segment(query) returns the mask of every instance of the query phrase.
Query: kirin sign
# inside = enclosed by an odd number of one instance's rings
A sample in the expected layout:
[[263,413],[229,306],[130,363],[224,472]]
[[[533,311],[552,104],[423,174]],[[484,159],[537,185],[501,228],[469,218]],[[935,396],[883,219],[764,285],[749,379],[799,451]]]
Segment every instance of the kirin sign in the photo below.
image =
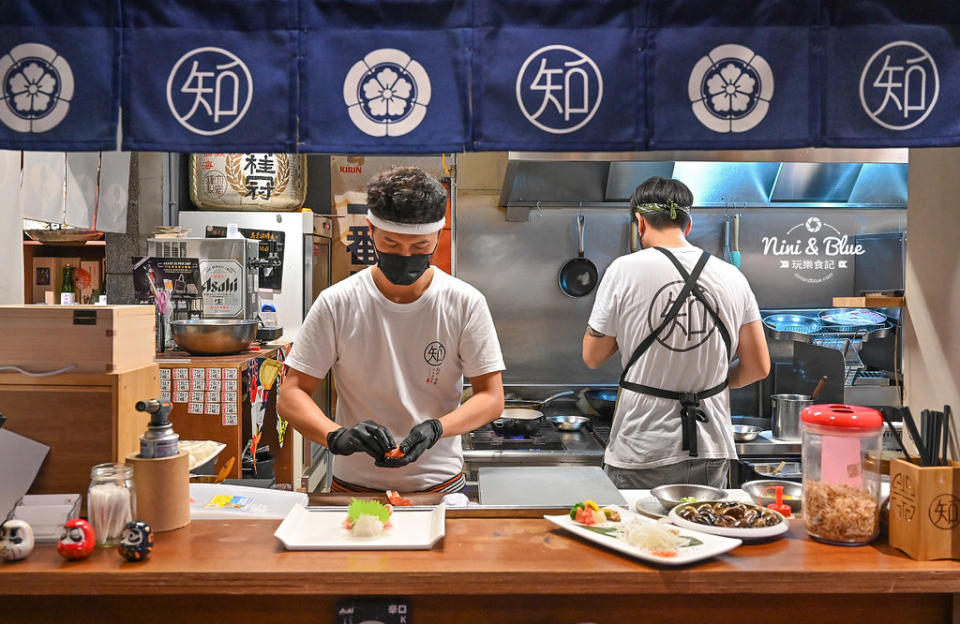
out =
[[796,279],[809,284],[818,284],[826,282],[834,278],[838,272],[853,269],[853,258],[866,252],[851,236],[842,233],[835,227],[815,216],[811,216],[804,221],[792,227],[782,235],[762,236],[761,241],[762,256],[778,258],[780,271],[791,272]]

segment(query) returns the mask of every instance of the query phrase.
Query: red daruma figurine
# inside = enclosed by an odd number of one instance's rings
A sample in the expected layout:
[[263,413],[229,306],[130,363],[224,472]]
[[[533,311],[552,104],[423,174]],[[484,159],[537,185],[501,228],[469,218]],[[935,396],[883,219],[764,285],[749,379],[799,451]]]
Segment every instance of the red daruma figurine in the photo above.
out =
[[95,536],[93,528],[87,521],[80,519],[74,519],[65,523],[57,548],[58,553],[68,559],[82,559],[90,555],[95,546]]

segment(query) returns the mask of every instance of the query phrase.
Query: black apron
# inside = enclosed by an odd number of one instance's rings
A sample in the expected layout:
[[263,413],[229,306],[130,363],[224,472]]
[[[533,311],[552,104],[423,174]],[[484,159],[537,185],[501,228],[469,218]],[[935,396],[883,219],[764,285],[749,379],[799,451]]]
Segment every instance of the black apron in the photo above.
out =
[[626,377],[630,369],[652,345],[662,331],[674,321],[683,305],[691,294],[702,303],[715,322],[725,344],[729,362],[731,347],[731,337],[717,311],[711,307],[697,282],[711,254],[703,252],[692,272],[688,272],[672,253],[661,247],[655,247],[672,262],[684,280],[684,286],[668,311],[661,324],[639,344],[622,372],[619,383],[620,388],[659,398],[679,401],[681,405],[682,449],[689,452],[690,457],[698,457],[697,422],[708,422],[707,414],[700,408],[701,400],[714,396],[722,392],[728,385],[728,379],[717,385],[699,392],[678,392],[656,388],[626,381]]

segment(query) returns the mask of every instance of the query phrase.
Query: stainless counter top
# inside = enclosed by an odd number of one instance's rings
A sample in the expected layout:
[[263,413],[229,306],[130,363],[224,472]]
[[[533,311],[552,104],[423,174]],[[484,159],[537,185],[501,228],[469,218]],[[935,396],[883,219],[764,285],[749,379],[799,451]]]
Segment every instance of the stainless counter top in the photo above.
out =
[[736,449],[739,457],[764,457],[788,455],[794,455],[799,456],[801,453],[801,443],[799,440],[795,441],[787,441],[774,438],[771,430],[762,431],[754,441],[741,443],[736,443]]

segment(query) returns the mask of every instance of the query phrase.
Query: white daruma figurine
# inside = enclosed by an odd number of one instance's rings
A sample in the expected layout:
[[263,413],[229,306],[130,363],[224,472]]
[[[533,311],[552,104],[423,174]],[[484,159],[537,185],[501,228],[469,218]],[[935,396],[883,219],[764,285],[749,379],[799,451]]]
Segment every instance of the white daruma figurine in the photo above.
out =
[[22,520],[13,519],[0,525],[0,559],[11,561],[24,560],[32,551],[35,545],[35,539],[33,531],[29,524]]

